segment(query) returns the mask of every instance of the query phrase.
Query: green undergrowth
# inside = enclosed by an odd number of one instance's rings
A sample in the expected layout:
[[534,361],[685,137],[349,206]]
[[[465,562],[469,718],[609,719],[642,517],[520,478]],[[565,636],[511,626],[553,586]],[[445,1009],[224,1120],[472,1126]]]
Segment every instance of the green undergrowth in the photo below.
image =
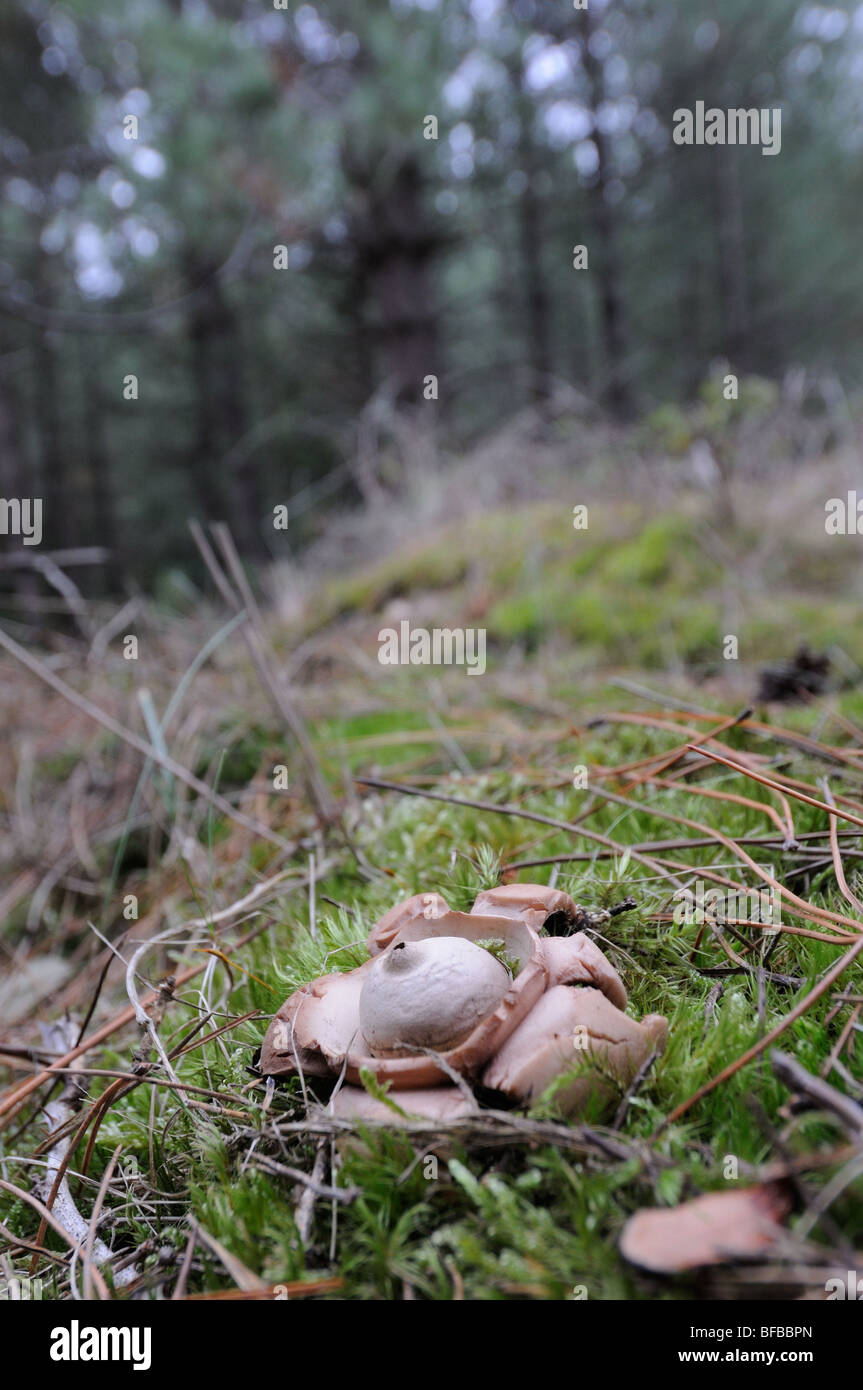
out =
[[[739,1071],[646,1147],[665,1115],[778,1023],[837,956],[836,946],[784,934],[769,958],[770,977],[759,987],[757,974],[716,975],[730,963],[710,939],[696,946],[698,927],[655,918],[669,909],[670,885],[626,853],[560,864],[556,882],[583,905],[603,908],[632,895],[638,906],[608,923],[596,936],[627,983],[633,1017],[660,1011],[671,1020],[669,1046],[626,1109],[618,1134],[630,1157],[585,1156],[545,1144],[481,1150],[452,1141],[433,1155],[417,1149],[409,1134],[368,1132],[344,1154],[339,1182],[361,1193],[334,1216],[329,1201],[317,1202],[308,1244],[298,1238],[294,1182],[255,1167],[255,1151],[309,1172],[315,1154],[311,1137],[277,1141],[259,1109],[263,1091],[244,1092],[268,1017],[287,993],[323,972],[350,969],[365,959],[367,930],[380,913],[404,895],[435,888],[462,909],[510,863],[596,849],[576,833],[474,808],[387,793],[370,797],[356,833],[358,848],[381,872],[370,880],[347,857],[317,885],[319,910],[311,933],[305,898],[286,898],[271,928],[233,956],[230,1013],[260,1013],[176,1064],[184,1082],[220,1092],[224,1113],[185,1110],[174,1091],[141,1086],[111,1107],[98,1133],[91,1169],[78,1197],[89,1211],[105,1165],[121,1144],[122,1189],[112,1186],[110,1238],[115,1248],[152,1244],[144,1262],[154,1286],[186,1245],[189,1215],[251,1270],[272,1284],[334,1275],[344,1283],[327,1297],[452,1299],[671,1298],[692,1296],[691,1283],[650,1281],[625,1264],[616,1247],[625,1217],[641,1206],[668,1206],[703,1191],[726,1188],[729,1157],[742,1183],[775,1154],[770,1135],[781,1126],[789,1095],[765,1056]],[[489,769],[435,780],[442,794],[515,806],[568,822],[583,812],[588,791],[573,791],[566,778],[572,763],[621,763],[673,745],[667,733],[605,723],[544,750],[542,775]],[[737,838],[767,833],[771,824],[759,809],[697,797],[690,791],[654,789],[633,809],[602,801],[585,825],[626,845],[697,834],[663,818],[663,813],[685,816]],[[838,1037],[826,997],[787,1030],[781,1045],[811,1071],[818,1072]],[[790,1147],[802,1153],[842,1139],[825,1115],[799,1114]],[[850,1244],[863,1242],[863,1196],[858,1179],[831,1210]],[[171,1008],[161,1031],[167,1047],[185,1034],[197,1017],[198,996],[186,985]],[[821,906],[847,912],[828,864],[794,885]],[[202,1248],[190,1273],[190,1292],[226,1288],[227,1275],[217,1258]],[[297,1080],[279,1085],[271,1099],[269,1120],[298,1119],[303,1111]],[[23,1203],[10,1201],[2,1221],[30,1240],[39,1220]],[[677,852],[694,869],[731,860],[715,847]],[[129,1043],[100,1051],[101,1067],[128,1069]],[[797,834],[824,824],[820,811],[795,805]],[[762,855],[780,878],[793,864],[780,848]],[[521,881],[549,882],[550,865],[518,871]],[[534,1106],[535,1117],[558,1118],[551,1094]],[[858,858],[847,857],[851,889],[861,890]],[[721,769],[709,785],[745,790]],[[811,725],[811,712],[790,711],[786,724]],[[846,717],[863,714],[860,695],[845,700]],[[794,754],[799,776],[823,771]],[[749,784],[744,793],[761,804],[769,794]],[[192,956],[168,951],[165,966],[179,965]],[[21,1180],[26,1171],[10,1157],[6,1170]],[[860,991],[861,970],[854,968],[845,982]],[[727,742],[742,747],[745,736],[733,730]],[[608,1122],[608,1112],[593,1111],[588,1121]],[[860,1083],[863,1063],[847,1064]]]
[[[624,764],[676,746],[681,736],[601,716],[647,705],[604,681],[609,667],[623,668],[651,686],[735,714],[741,704],[685,679],[720,666],[730,569],[758,549],[758,528],[739,519],[724,537],[725,562],[704,539],[712,518],[698,497],[683,500],[676,516],[646,516],[633,502],[591,508],[589,530],[574,531],[566,508],[547,504],[455,523],[375,565],[325,584],[309,607],[302,633],[281,632],[276,644],[353,624],[373,658],[375,632],[395,599],[439,609],[441,625],[485,625],[489,639],[488,679],[442,673],[446,698],[432,705],[423,671],[332,677],[311,727],[324,774],[339,794],[350,775],[386,778],[454,798],[528,811],[563,822],[562,829],[496,811],[357,786],[350,827],[358,858],[335,844],[332,867],[317,879],[314,931],[305,894],[290,893],[267,906],[268,928],[239,948],[237,929],[213,935],[213,985],[184,984],[167,1011],[159,1033],[168,1050],[186,1037],[214,996],[220,1007],[203,1031],[252,1011],[255,1015],[174,1061],[178,1077],[205,1095],[143,1084],[110,1105],[98,1131],[89,1170],[72,1188],[85,1217],[91,1212],[105,1168],[120,1145],[101,1234],[117,1250],[143,1249],[139,1261],[154,1296],[171,1294],[192,1221],[255,1274],[273,1284],[334,1278],[342,1284],[320,1297],[371,1299],[683,1298],[700,1291],[693,1281],[648,1279],[623,1262],[616,1243],[628,1214],[748,1181],[777,1154],[776,1133],[791,1154],[837,1146],[844,1138],[824,1112],[789,1111],[789,1095],[765,1055],[735,1072],[670,1126],[664,1118],[778,1024],[837,958],[838,946],[784,933],[770,953],[766,974],[734,973],[717,940],[673,919],[672,884],[625,849],[643,842],[700,838],[715,828],[736,841],[775,830],[762,807],[776,804],[768,791],[717,766],[671,788],[638,789],[627,806],[602,798],[602,781],[575,791],[573,767]],[[435,889],[461,910],[502,877],[558,885],[586,907],[604,909],[632,896],[637,907],[612,919],[595,934],[627,984],[633,1018],[655,1011],[670,1018],[669,1044],[621,1115],[613,1151],[588,1153],[540,1142],[491,1147],[456,1140],[422,1149],[408,1131],[366,1132],[343,1150],[337,1181],[359,1194],[343,1206],[317,1200],[307,1241],[298,1232],[295,1170],[312,1171],[315,1137],[277,1127],[303,1120],[302,1086],[295,1078],[266,1092],[253,1068],[268,1019],[290,991],[321,974],[361,964],[369,928],[395,901]],[[855,593],[837,582],[848,548],[803,531],[765,557],[760,583],[737,592],[742,663],[785,657],[802,640],[863,660]],[[262,796],[271,767],[285,758],[286,737],[272,717],[237,701],[196,744],[195,772],[234,797],[252,783]],[[233,900],[220,879],[233,829],[219,814],[202,811],[191,828],[205,854],[186,853],[171,882],[171,920],[182,922]],[[819,1074],[849,1016],[828,993],[785,1032],[779,1046]],[[754,847],[749,852],[814,904],[855,917],[838,888],[828,849],[802,875],[791,851]],[[842,744],[850,724],[863,727],[863,690],[840,688],[827,705],[770,711],[784,728]],[[733,729],[722,736],[728,747],[766,752],[791,775],[857,794],[856,779],[782,741]],[[7,1179],[30,1191],[41,1128],[35,1113],[23,1134],[5,1130],[0,1151]],[[149,827],[129,837],[119,874],[135,871],[135,890],[149,906],[162,890]],[[681,883],[711,868],[754,886],[755,877],[713,842],[667,852],[682,861]],[[149,953],[142,968],[150,982],[199,960],[208,932]],[[863,1180],[856,1178],[829,1209],[849,1248],[863,1244]],[[190,1294],[228,1289],[234,1282],[213,1250],[200,1241],[187,1278]],[[93,1067],[128,1071],[138,1038],[128,1029],[88,1056]],[[22,1200],[2,1194],[0,1221],[28,1242],[36,1239],[40,1217]],[[147,790],[166,847],[179,799],[170,779],[159,776]],[[241,892],[273,872],[273,847],[263,839],[243,848]],[[283,816],[299,820],[298,872],[308,863],[301,779],[293,762]],[[830,1081],[842,1091],[863,1084],[860,1042]],[[863,896],[861,839],[842,841],[849,887]],[[35,768],[40,793],[73,770],[59,754]],[[795,833],[825,828],[822,811],[794,802]],[[697,796],[699,786],[743,794],[754,807]],[[560,1120],[553,1089],[532,1108],[536,1119]],[[122,1008],[126,994],[111,972],[102,1005]],[[56,948],[74,960],[82,936],[68,930]],[[9,918],[13,948],[23,929],[26,901]],[[584,1121],[608,1126],[615,1112],[593,1106]],[[863,991],[859,962],[842,980],[851,993]],[[606,858],[587,830],[621,846]],[[97,848],[99,867],[110,873],[114,846]],[[811,1237],[829,1245],[835,1232],[816,1224]],[[808,581],[810,564],[824,590],[817,602]],[[90,1095],[101,1095],[109,1079],[91,1077]],[[30,1255],[17,1252],[11,1267],[25,1273]],[[810,1194],[828,1178],[808,1175]]]
[[856,664],[863,665],[863,637],[856,619],[861,595],[847,592],[847,580],[859,563],[854,537],[827,537],[816,513],[802,532],[789,534],[785,544],[765,546],[763,530],[742,506],[734,519],[717,516],[715,506],[696,496],[683,499],[679,512],[650,515],[634,503],[597,504],[589,510],[587,529],[575,529],[564,505],[539,504],[468,519],[433,532],[395,554],[323,585],[309,604],[299,636],[318,631],[336,620],[392,621],[391,601],[400,598],[405,614],[421,603],[423,625],[479,625],[486,628],[491,662],[505,658],[515,644],[529,655],[547,645],[572,647],[574,664],[583,669],[609,663],[649,669],[686,668],[696,673],[721,667],[722,642],[730,629],[737,638],[742,662],[786,658],[798,644],[839,645]]

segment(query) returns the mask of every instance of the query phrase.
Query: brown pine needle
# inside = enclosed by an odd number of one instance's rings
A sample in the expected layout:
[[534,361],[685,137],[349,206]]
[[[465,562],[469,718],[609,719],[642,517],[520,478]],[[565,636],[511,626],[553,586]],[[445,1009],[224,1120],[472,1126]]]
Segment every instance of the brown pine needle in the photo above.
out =
[[[772,779],[705,749],[697,749],[702,755],[760,783],[774,791],[783,792],[783,787]],[[857,816],[847,811],[831,807],[827,804],[802,792],[789,789],[790,794],[805,803],[830,815],[840,815],[846,820],[863,828],[863,817]]]
[[[33,1208],[42,1219],[43,1228],[49,1226],[77,1253],[82,1253],[82,1242],[75,1240],[42,1202],[31,1193],[3,1179],[0,1179],[0,1190],[6,1191]],[[100,1273],[96,1269],[93,1273],[93,1278],[102,1299],[106,1299],[108,1295],[107,1287]],[[42,1242],[36,1242],[34,1249]]]
[[[764,881],[791,903],[795,904],[804,916],[810,916],[848,928],[857,934],[863,929],[863,924],[845,916],[816,906],[801,898],[781,883],[762,866],[758,865],[735,841],[718,830],[698,821],[667,811],[651,807],[649,812],[654,816],[712,836],[714,840],[744,862]],[[644,804],[602,789],[596,789],[596,794],[619,804],[642,811],[646,809]]]
[[[655,753],[645,758],[606,770],[607,775],[616,777],[650,767],[654,763],[659,764],[654,769],[652,777],[672,767],[689,749],[691,745],[683,742],[669,752]],[[693,739],[693,743],[700,745],[726,732],[747,717],[750,711],[746,710],[743,714],[725,719],[714,727]],[[639,777],[631,779],[631,785],[635,785],[644,779]]]
[[651,1143],[656,1142],[665,1129],[686,1114],[691,1108],[723,1082],[729,1079],[743,1067],[767,1050],[795,1022],[838,980],[863,951],[863,934],[847,953],[842,956],[812,990],[772,1029],[759,1041],[673,1110],[651,1136]]
[[838,814],[835,809],[836,804],[832,793],[825,779],[824,784],[825,797],[830,806],[834,808],[834,813],[830,815],[829,823],[831,852],[836,880],[843,896],[863,917],[863,904],[858,897],[852,893],[847,883],[837,833],[837,818]]
[[774,807],[726,790],[707,787],[700,784],[689,784],[684,786],[667,779],[650,774],[639,780],[641,784],[654,785],[675,790],[685,790],[696,796],[726,801],[747,807],[767,816],[787,840],[794,840],[794,828],[789,805],[783,795],[782,800],[787,811],[785,822]]

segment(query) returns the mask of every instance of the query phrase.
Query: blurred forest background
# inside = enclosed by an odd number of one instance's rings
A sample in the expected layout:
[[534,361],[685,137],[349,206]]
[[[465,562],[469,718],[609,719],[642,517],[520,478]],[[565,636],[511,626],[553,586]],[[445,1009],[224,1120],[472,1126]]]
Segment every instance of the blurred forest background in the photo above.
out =
[[[0,493],[45,499],[43,546],[62,553],[103,546],[105,563],[76,569],[76,583],[97,594],[131,582],[152,589],[173,565],[193,565],[187,517],[229,518],[240,551],[251,560],[279,559],[290,543],[273,525],[273,506],[289,505],[293,550],[326,524],[327,512],[397,493],[409,467],[437,470],[520,409],[564,398],[614,421],[652,420],[671,447],[686,403],[698,399],[718,359],[760,387],[762,405],[784,391],[826,399],[854,393],[863,349],[863,274],[859,215],[863,185],[863,5],[756,0],[592,0],[588,12],[558,0],[338,0],[279,8],[270,0],[3,0],[0,28]],[[782,107],[782,154],[764,158],[759,148],[681,148],[672,143],[673,112],[702,100],[711,106]],[[589,246],[589,271],[573,269],[573,246]],[[123,396],[129,375],[138,378],[138,400]],[[431,373],[440,381],[437,401],[423,387]]]
[[[44,499],[41,545],[0,534],[0,1066],[14,1084],[0,1099],[0,1279],[37,1274],[48,1297],[87,1297],[100,1268],[118,1293],[271,1297],[568,1299],[582,1283],[591,1298],[792,1297],[825,1295],[825,1275],[863,1269],[861,903],[863,899],[863,526],[826,529],[828,500],[861,497],[863,322],[863,3],[763,0],[468,0],[0,0],[0,499]],[[621,1094],[610,1134],[563,1129],[550,1093],[531,1101],[543,1130],[464,1131],[431,1182],[410,1136],[334,1146],[299,1085],[257,1088],[256,1056],[277,1000],[323,973],[361,963],[367,929],[400,899],[438,888],[454,906],[524,874],[610,910],[596,936],[627,982],[632,1012],[671,1018],[670,1047]],[[760,1257],[670,1286],[637,1275],[616,1249],[624,1217],[727,1187],[729,1154],[746,1184],[786,1174],[802,1210]],[[677,923],[673,893],[697,873],[718,884],[782,888],[783,931],[748,922]],[[674,111],[697,106],[782,110],[782,150],[674,144]],[[473,681],[461,665],[382,665],[383,629],[403,622],[488,637],[488,671]],[[58,1057],[78,1038],[55,1110],[46,1107]],[[143,982],[159,987],[142,1030]]]

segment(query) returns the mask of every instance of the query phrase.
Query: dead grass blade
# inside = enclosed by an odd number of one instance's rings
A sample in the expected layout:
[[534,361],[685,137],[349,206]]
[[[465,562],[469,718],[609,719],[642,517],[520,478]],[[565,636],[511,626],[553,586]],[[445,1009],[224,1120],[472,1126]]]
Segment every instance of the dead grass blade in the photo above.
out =
[[47,667],[23,648],[0,627],[0,646],[71,704],[145,757],[155,762],[206,800],[225,816],[286,852],[290,852],[292,848],[289,842],[268,827],[233,807],[231,803],[167,754],[160,751],[141,737],[129,730],[87,698],[81,695]]
[[270,1293],[272,1286],[268,1284],[252,1271],[237,1257],[229,1251],[197,1221],[190,1217],[189,1221],[198,1241],[209,1249],[219,1260],[240,1291],[255,1296],[265,1296]]
[[697,1103],[750,1062],[765,1052],[798,1019],[831,988],[863,951],[863,934],[849,951],[845,953],[802,1000],[772,1029],[759,1041],[683,1102],[673,1109],[651,1137],[651,1142],[656,1142],[667,1127],[681,1118]]

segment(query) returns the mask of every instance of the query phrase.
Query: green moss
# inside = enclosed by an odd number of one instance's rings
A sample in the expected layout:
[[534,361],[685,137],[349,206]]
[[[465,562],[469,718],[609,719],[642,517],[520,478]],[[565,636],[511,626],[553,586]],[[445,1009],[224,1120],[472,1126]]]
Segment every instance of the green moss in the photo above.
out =
[[219,770],[219,784],[221,788],[245,787],[259,774],[263,760],[277,748],[277,730],[257,723],[237,734],[236,730],[237,716],[234,720],[223,724],[224,743],[220,742],[218,735],[208,743],[196,766],[197,775],[206,777],[214,761]]
[[313,625],[322,625],[336,617],[356,611],[377,613],[390,599],[423,590],[445,589],[459,583],[467,573],[470,557],[464,544],[452,543],[452,538],[442,538],[431,544],[427,543],[417,548],[402,552],[357,574],[335,580],[325,586],[315,605]]
[[[335,1262],[330,1263],[331,1205],[317,1202],[309,1244],[303,1248],[296,1225],[296,1190],[291,1177],[258,1171],[257,1151],[309,1172],[315,1156],[314,1137],[300,1133],[286,1139],[288,1151],[242,1138],[261,1123],[261,1093],[243,1094],[250,1063],[272,1011],[289,991],[327,971],[350,969],[366,959],[365,939],[371,922],[402,896],[438,886],[455,906],[468,908],[477,889],[497,881],[501,865],[531,854],[565,854],[584,847],[567,832],[456,804],[397,797],[382,799],[377,816],[357,829],[358,848],[385,873],[364,878],[347,861],[318,884],[318,893],[346,904],[344,911],[322,903],[312,933],[304,894],[274,904],[272,926],[240,951],[224,1008],[235,1018],[257,1007],[263,1014],[175,1062],[185,1082],[222,1090],[227,1108],[247,1107],[246,1118],[179,1110],[176,1092],[159,1090],[154,1123],[149,1086],[140,1086],[109,1108],[99,1133],[81,1207],[89,1214],[99,1178],[118,1143],[140,1174],[140,1208],[134,1182],[123,1205],[111,1191],[115,1239],[131,1247],[153,1236],[146,1202],[152,1163],[159,1195],[159,1248],[183,1251],[187,1212],[253,1272],[273,1283],[336,1274],[343,1282],[336,1298],[401,1299],[406,1282],[424,1299],[452,1299],[455,1270],[469,1300],[566,1299],[584,1288],[590,1299],[655,1298],[658,1293],[621,1260],[616,1242],[627,1215],[642,1205],[665,1205],[703,1190],[724,1189],[723,1162],[730,1153],[740,1164],[741,1178],[770,1155],[770,1144],[750,1110],[753,1094],[775,1125],[788,1095],[765,1059],[739,1070],[656,1143],[650,1169],[637,1159],[590,1161],[547,1146],[511,1145],[506,1155],[453,1145],[431,1165],[406,1136],[368,1132],[344,1152],[340,1182],[361,1192],[338,1212]],[[667,904],[667,887],[640,864],[619,859],[561,866],[559,885],[584,904],[607,905],[631,891],[639,907],[604,928],[602,946],[627,979],[632,1014],[661,1011],[672,1020],[668,1048],[629,1106],[618,1138],[643,1146],[665,1114],[782,1019],[836,956],[836,947],[792,935],[780,938],[770,968],[800,978],[797,990],[736,976],[707,1010],[716,980],[700,968],[717,963],[713,945],[696,941],[697,928],[656,917]],[[632,809],[600,803],[589,824],[625,844],[678,833],[664,818],[665,811],[691,816],[737,837],[762,831],[767,821],[757,808],[701,799],[681,788],[638,797]],[[542,791],[534,777],[490,768],[470,785],[471,798],[519,804],[566,820],[576,812],[576,795],[558,788]],[[607,725],[591,730],[581,747],[582,757],[614,763],[673,746],[675,736],[648,728]],[[827,996],[788,1029],[783,1046],[817,1073],[837,1038]],[[230,1280],[217,1258],[202,1247],[190,1276],[190,1291],[224,1289]],[[802,1152],[838,1138],[825,1116],[802,1116],[792,1143]],[[863,1239],[863,1199],[852,1183],[842,1205],[843,1230],[850,1243]],[[300,1083],[295,1080],[275,1092],[267,1123],[300,1116]],[[2,1220],[32,1239],[39,1219],[19,1202],[6,1200]],[[184,1034],[190,1021],[177,1003],[162,1026],[167,1043]],[[100,1066],[128,1069],[127,1044],[100,1053]],[[547,753],[552,767],[568,766],[572,746],[565,737]],[[795,806],[798,833],[820,824],[815,808]],[[842,911],[842,902],[828,873],[819,894],[823,904]],[[693,1288],[683,1279],[663,1287],[662,1297],[687,1297]],[[437,789],[457,797],[466,791],[460,780],[440,780]],[[848,972],[847,988],[860,991],[863,971],[859,965]],[[521,880],[546,881],[548,867],[522,871]],[[557,1114],[552,1093],[538,1103],[538,1115]],[[777,849],[770,854],[780,874],[793,862]],[[369,715],[362,729],[386,733],[385,721]],[[715,861],[715,849],[694,852],[693,864]],[[5,1150],[9,1174],[23,1181],[12,1154]],[[166,1269],[153,1258],[147,1269],[157,1281]],[[811,710],[788,713],[804,727]],[[863,1061],[849,1058],[852,1073],[863,1076]],[[859,692],[846,700],[850,712],[860,706]],[[801,757],[800,774],[814,775]]]
[[682,583],[699,571],[715,569],[700,554],[694,527],[687,519],[675,516],[657,518],[644,526],[640,533],[629,541],[610,550],[602,567],[603,577],[612,584],[643,585],[664,585],[671,581]]
[[[80,1205],[89,1218],[100,1178],[118,1143],[141,1176],[106,1193],[113,1244],[130,1249],[156,1241],[145,1273],[169,1292],[175,1275],[163,1252],[185,1249],[188,1214],[254,1272],[272,1282],[332,1275],[344,1281],[334,1298],[401,1300],[409,1286],[420,1298],[492,1300],[571,1298],[583,1286],[591,1299],[686,1297],[699,1291],[683,1279],[659,1286],[643,1281],[620,1257],[616,1240],[631,1211],[726,1187],[723,1160],[736,1156],[743,1182],[773,1153],[752,1098],[776,1130],[785,1124],[788,1093],[764,1058],[735,1072],[652,1145],[649,1166],[641,1158],[664,1116],[782,1020],[837,957],[837,946],[790,935],[779,938],[770,968],[801,983],[707,973],[727,962],[695,926],[667,920],[669,886],[635,858],[568,860],[597,848],[579,832],[451,802],[370,793],[348,818],[355,856],[332,841],[334,864],[316,883],[317,916],[311,930],[307,889],[283,893],[220,938],[232,965],[214,957],[208,1030],[230,1020],[229,1032],[173,1059],[182,1081],[220,1093],[222,1107],[188,1112],[172,1088],[142,1084],[110,1105],[98,1134]],[[451,1141],[444,1155],[418,1153],[415,1136],[365,1131],[344,1149],[338,1181],[360,1193],[338,1210],[333,1258],[331,1204],[319,1199],[306,1245],[299,1238],[295,1179],[255,1167],[259,1154],[309,1173],[316,1154],[315,1136],[290,1126],[301,1119],[303,1083],[294,1078],[267,1095],[250,1070],[269,1019],[288,993],[319,975],[363,963],[369,926],[400,898],[437,888],[462,911],[512,863],[561,855],[557,883],[585,905],[609,906],[632,893],[638,908],[607,923],[600,943],[626,980],[633,1017],[660,1011],[671,1019],[669,1045],[629,1104],[617,1136],[634,1156],[590,1158],[543,1144],[510,1144],[505,1151]],[[573,763],[616,765],[675,747],[679,734],[642,726],[588,721],[626,706],[623,693],[585,672],[592,665],[639,670],[720,661],[724,590],[705,538],[710,509],[694,502],[690,514],[644,518],[635,503],[592,507],[588,533],[574,532],[566,506],[527,507],[463,523],[332,587],[318,611],[373,617],[389,595],[436,590],[452,625],[475,584],[498,595],[484,618],[490,640],[511,661],[514,644],[540,654],[517,668],[527,690],[538,688],[566,714],[535,717],[536,741],[510,757],[507,730],[535,732],[529,698],[477,680],[441,716],[477,767],[454,776],[437,740],[422,737],[429,724],[426,684],[398,671],[381,686],[339,688],[312,732],[325,773],[340,792],[344,772],[398,765],[399,778],[455,798],[515,806],[569,823],[589,808],[566,780]],[[793,562],[777,556],[781,585],[741,587],[741,658],[752,665],[787,654],[802,639],[819,648],[832,641],[863,660],[854,597],[808,594],[805,544],[797,539]],[[739,839],[771,828],[762,808],[700,797],[696,785],[632,790],[630,807],[596,797],[584,827],[624,846],[686,834],[666,813],[688,817]],[[243,862],[219,850],[208,857],[215,882],[192,886],[178,873],[162,895],[171,921],[182,922],[235,898],[275,870],[273,846],[257,840]],[[239,709],[208,734],[197,770],[209,776],[221,760],[219,787],[248,785],[281,741],[280,729]],[[829,993],[786,1030],[782,1046],[819,1074],[846,1020]],[[727,734],[729,746],[781,754],[792,775],[815,781],[825,769],[784,744],[757,741],[739,730]],[[824,1114],[799,1113],[787,1140],[792,1153],[812,1151],[838,1137]],[[4,1172],[23,1189],[33,1180],[28,1133],[14,1139],[17,1121],[0,1140]],[[172,1049],[196,1020],[199,998],[191,985],[167,1009],[159,1033]],[[855,1181],[832,1211],[852,1249],[863,1241],[863,1180]],[[148,978],[201,961],[199,937],[154,951],[143,968]],[[200,1243],[189,1276],[189,1292],[224,1289],[232,1282],[217,1258]],[[139,1036],[131,1029],[89,1054],[94,1067],[127,1071]],[[837,913],[847,911],[827,855],[805,891]],[[35,1239],[39,1216],[11,1194],[3,1194],[1,1220],[25,1239]],[[721,538],[731,555],[747,556],[759,545],[758,527],[742,526]],[[770,793],[722,770],[704,780],[765,803]],[[292,868],[304,867],[313,824],[302,810],[288,833],[302,844]],[[802,707],[782,710],[782,725],[810,731],[823,713]],[[199,834],[218,845],[233,832],[229,823],[205,810]],[[678,851],[696,874],[722,854],[715,845]],[[817,809],[794,803],[797,834],[825,824]],[[848,689],[840,701],[844,715],[863,725],[863,692]],[[778,846],[769,855],[780,876],[800,864]],[[41,762],[39,779],[67,777],[71,763]],[[537,1104],[537,1115],[559,1115],[553,1087]],[[518,871],[520,881],[549,881],[546,865]],[[850,994],[863,990],[860,962],[843,979]],[[851,1076],[863,1083],[860,1048],[845,1058]],[[154,875],[147,894],[156,903],[165,884]],[[145,834],[134,867],[151,863]],[[806,1176],[816,1193],[828,1174]],[[93,1098],[109,1083],[93,1075]],[[260,934],[240,944],[252,923]],[[30,1255],[14,1256],[25,1273]]]

